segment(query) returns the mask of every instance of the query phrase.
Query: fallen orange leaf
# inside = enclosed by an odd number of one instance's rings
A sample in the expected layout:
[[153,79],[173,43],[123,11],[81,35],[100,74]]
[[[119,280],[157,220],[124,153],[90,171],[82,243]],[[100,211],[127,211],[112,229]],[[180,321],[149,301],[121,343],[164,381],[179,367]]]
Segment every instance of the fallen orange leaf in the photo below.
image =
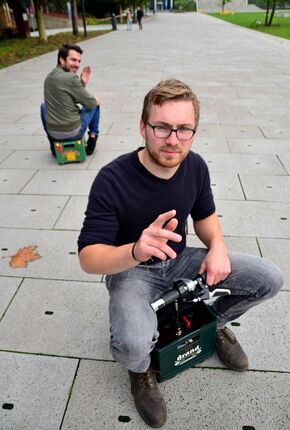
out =
[[37,246],[30,246],[19,249],[15,255],[11,257],[10,264],[9,262],[10,267],[15,268],[22,268],[27,267],[28,263],[37,259],[41,258],[41,256],[37,253],[36,248],[37,250]]

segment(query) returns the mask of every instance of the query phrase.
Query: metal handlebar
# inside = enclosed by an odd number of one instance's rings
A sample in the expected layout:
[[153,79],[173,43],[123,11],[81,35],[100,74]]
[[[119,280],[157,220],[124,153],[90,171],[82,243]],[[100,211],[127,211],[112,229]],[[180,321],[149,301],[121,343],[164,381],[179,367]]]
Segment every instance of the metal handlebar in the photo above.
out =
[[232,294],[229,289],[217,288],[210,290],[205,281],[205,275],[199,275],[193,280],[183,278],[176,280],[173,285],[173,288],[170,289],[154,302],[150,304],[150,305],[155,312],[169,304],[177,300],[197,302],[201,300],[206,300],[216,296],[228,295]]

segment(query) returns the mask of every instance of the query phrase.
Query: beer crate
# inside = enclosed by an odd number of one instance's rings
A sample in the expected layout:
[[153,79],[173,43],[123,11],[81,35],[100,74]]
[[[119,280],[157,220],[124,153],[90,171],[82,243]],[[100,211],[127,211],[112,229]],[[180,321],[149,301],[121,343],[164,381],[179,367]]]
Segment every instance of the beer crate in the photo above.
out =
[[86,159],[85,142],[84,136],[82,139],[69,141],[54,141],[54,146],[55,150],[56,158],[59,164],[63,164],[68,163],[84,161]]
[[179,312],[179,320],[182,331],[180,336],[176,336],[176,312],[174,308],[174,303],[162,309],[157,312],[159,337],[151,356],[152,360],[152,367],[159,372],[158,380],[161,382],[172,377],[186,369],[194,366],[212,355],[214,350],[216,331],[216,319],[209,307],[202,301],[197,303],[183,304]]

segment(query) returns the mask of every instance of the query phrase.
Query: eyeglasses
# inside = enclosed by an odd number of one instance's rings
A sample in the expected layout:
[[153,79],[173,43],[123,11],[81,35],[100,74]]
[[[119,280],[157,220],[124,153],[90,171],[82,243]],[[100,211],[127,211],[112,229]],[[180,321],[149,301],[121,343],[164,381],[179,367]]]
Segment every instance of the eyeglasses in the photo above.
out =
[[146,121],[146,122],[152,129],[155,136],[155,137],[160,138],[169,138],[169,136],[173,133],[171,132],[175,132],[178,140],[182,141],[186,141],[192,139],[196,131],[196,129],[194,129],[186,127],[182,127],[177,129],[173,129],[169,126],[153,125]]

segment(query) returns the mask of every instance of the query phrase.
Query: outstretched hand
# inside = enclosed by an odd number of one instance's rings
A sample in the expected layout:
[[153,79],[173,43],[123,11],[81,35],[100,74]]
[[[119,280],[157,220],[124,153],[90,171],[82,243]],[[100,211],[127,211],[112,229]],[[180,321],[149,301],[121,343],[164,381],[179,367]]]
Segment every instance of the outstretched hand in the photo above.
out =
[[167,257],[172,258],[176,258],[176,253],[171,247],[167,245],[168,240],[175,242],[179,242],[182,240],[182,236],[174,232],[178,225],[178,221],[175,217],[176,213],[175,209],[158,216],[156,220],[145,229],[142,233],[134,248],[134,253],[138,261],[146,261],[152,257],[156,257],[164,261]]
[[81,74],[80,79],[84,86],[87,85],[88,82],[90,77],[91,71],[91,70],[90,66],[85,66],[82,71]]

